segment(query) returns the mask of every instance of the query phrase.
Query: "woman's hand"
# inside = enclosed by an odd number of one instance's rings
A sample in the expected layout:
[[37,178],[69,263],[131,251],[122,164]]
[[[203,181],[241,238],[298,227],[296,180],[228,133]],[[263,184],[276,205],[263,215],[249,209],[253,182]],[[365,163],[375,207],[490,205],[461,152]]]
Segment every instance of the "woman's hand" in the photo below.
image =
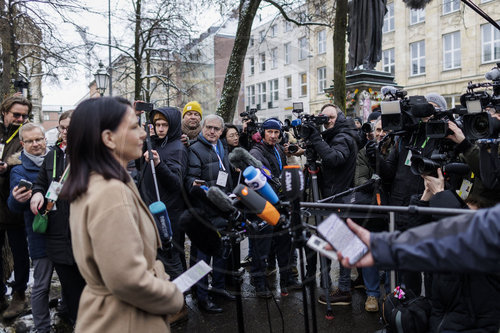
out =
[[[337,255],[339,260],[343,266],[348,268],[357,267],[369,267],[374,265],[374,259],[370,251],[364,255],[360,260],[353,265],[349,264],[349,257],[344,257],[340,251],[337,251]],[[350,229],[355,233],[368,248],[370,250],[370,232],[357,224],[350,219],[347,219],[347,224]],[[325,249],[330,250],[334,249],[328,245]]]
[[30,203],[30,208],[33,214],[36,215],[37,215],[39,211],[42,207],[44,203],[44,197],[42,193],[38,192],[32,196]]
[[18,188],[20,187],[16,186],[13,189],[12,194],[15,200],[21,203],[25,203],[26,202],[31,198],[32,192],[32,191],[24,187]]

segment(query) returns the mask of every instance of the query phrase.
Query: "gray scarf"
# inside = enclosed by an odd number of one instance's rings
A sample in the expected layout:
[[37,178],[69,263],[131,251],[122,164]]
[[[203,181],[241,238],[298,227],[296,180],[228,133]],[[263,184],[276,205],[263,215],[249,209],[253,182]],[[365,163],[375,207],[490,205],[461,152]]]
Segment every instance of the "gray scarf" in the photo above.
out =
[[23,152],[26,157],[30,159],[33,163],[39,167],[41,167],[42,164],[46,156],[49,151],[49,149],[46,149],[45,153],[42,155],[37,156],[29,153],[24,149]]

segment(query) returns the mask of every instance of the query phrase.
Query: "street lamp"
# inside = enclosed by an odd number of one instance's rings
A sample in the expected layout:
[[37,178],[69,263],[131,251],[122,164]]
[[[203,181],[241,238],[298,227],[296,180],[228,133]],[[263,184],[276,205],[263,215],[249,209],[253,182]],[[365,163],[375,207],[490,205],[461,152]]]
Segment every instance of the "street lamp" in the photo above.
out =
[[94,75],[97,89],[100,94],[101,98],[103,96],[108,86],[109,82],[109,75],[104,67],[103,63],[99,61],[99,68],[95,74]]

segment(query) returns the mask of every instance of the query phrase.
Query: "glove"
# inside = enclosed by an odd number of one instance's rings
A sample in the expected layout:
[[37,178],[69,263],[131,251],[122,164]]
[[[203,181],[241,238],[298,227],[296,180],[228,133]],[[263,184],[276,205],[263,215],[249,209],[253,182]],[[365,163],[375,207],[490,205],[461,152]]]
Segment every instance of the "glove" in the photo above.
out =
[[320,138],[320,134],[317,128],[313,124],[305,123],[306,124],[302,124],[300,130],[300,136],[305,140],[311,139],[312,140],[316,138]]
[[377,144],[375,141],[368,141],[365,147],[366,149],[366,155],[371,163],[375,163],[378,145]]

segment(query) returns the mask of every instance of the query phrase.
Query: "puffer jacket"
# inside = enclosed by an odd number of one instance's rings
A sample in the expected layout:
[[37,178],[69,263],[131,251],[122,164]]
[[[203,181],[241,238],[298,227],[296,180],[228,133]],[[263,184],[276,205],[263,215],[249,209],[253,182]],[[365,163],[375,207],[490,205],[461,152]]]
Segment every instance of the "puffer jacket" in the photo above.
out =
[[347,119],[343,113],[338,113],[334,127],[323,131],[320,135],[315,135],[311,136],[311,141],[315,149],[322,161],[322,168],[320,184],[323,197],[328,197],[346,190],[352,186],[355,172],[359,138],[357,129],[352,119]]

